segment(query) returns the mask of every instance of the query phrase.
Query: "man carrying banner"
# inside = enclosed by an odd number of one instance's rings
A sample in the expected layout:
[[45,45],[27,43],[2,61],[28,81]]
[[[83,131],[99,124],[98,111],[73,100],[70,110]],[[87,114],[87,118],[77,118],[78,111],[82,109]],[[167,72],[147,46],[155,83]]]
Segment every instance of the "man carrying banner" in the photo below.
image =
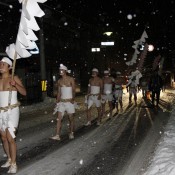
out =
[[67,75],[68,70],[67,67],[61,64],[59,70],[59,72],[62,77],[58,81],[57,103],[57,105],[55,109],[55,112],[58,112],[57,122],[56,135],[52,137],[51,138],[51,139],[56,140],[60,140],[61,124],[63,117],[65,112],[67,112],[69,116],[69,121],[70,125],[69,126],[70,128],[69,139],[74,139],[74,117],[73,115],[75,112],[74,100],[75,96],[75,83],[74,78],[71,77]]
[[17,99],[17,92],[25,96],[26,94],[26,90],[23,85],[20,79],[16,76],[12,79],[12,75],[11,75],[10,71],[12,68],[12,62],[9,58],[5,57],[4,56],[0,62],[0,71],[1,75],[0,80],[0,132],[3,145],[5,152],[8,158],[7,162],[0,167],[5,168],[10,167],[8,173],[16,173],[17,171],[16,158],[16,151],[17,149],[15,139],[15,134],[18,126],[19,120],[19,103]]

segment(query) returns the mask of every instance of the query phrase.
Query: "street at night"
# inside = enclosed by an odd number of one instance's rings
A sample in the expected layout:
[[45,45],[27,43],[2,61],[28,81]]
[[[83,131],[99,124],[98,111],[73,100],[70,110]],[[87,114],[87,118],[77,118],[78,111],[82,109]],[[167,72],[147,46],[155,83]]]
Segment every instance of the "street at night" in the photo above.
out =
[[[54,99],[49,99],[44,103],[40,104],[39,110],[34,110],[35,108],[31,106],[27,107],[32,111],[28,111],[25,107],[21,107],[21,120],[19,128],[17,140],[18,148],[18,161],[20,165],[18,174],[24,175],[45,174],[66,174],[129,174],[142,174],[146,169],[149,163],[149,160],[161,136],[164,132],[164,128],[170,116],[171,106],[171,102],[174,98],[174,95],[171,90],[167,90],[167,93],[162,93],[161,98],[160,107],[156,113],[150,106],[150,100],[146,101],[141,98],[141,93],[139,93],[138,106],[133,105],[128,107],[128,94],[124,95],[124,109],[123,113],[116,115],[110,120],[106,117],[104,118],[101,126],[96,126],[95,123],[91,126],[87,127],[83,126],[86,121],[85,107],[83,103],[84,98],[81,96],[75,100],[80,104],[80,108],[77,112],[75,116],[76,123],[75,140],[70,141],[68,138],[68,133],[67,118],[65,118],[63,122],[62,141],[54,141],[48,138],[55,133],[55,116],[53,115]],[[5,174],[6,170],[1,168],[1,173]],[[1,146],[1,155],[4,155],[4,152]],[[1,163],[6,159],[1,156]],[[94,115],[96,112],[94,109]],[[115,109],[113,113],[115,114]]]
[[76,1],[60,0],[0,0],[0,134],[0,175],[10,174],[27,175],[175,175],[175,153],[174,149],[175,141],[175,42],[174,36],[175,26],[175,0],[109,0],[96,0],[92,1],[80,0]]

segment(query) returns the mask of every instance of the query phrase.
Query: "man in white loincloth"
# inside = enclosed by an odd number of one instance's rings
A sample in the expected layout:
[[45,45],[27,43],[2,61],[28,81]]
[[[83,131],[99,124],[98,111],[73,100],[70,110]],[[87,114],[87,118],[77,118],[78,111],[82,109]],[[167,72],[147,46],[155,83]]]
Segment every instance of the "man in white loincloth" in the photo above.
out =
[[97,125],[100,125],[101,121],[101,97],[103,86],[103,84],[102,79],[98,77],[98,69],[94,68],[92,71],[92,77],[89,81],[88,89],[87,100],[87,123],[84,125],[87,126],[91,125],[91,108],[93,104],[95,104],[97,109],[98,113]]
[[114,90],[114,96],[116,100],[116,111],[117,109],[116,113],[119,113],[119,103],[120,105],[120,111],[123,112],[123,104],[122,100],[123,92],[123,86],[125,82],[123,77],[122,77],[120,72],[117,72],[117,76],[114,83],[115,83]]
[[17,92],[25,96],[26,94],[26,90],[23,85],[20,79],[16,75],[12,80],[12,76],[10,72],[12,68],[12,62],[9,58],[5,57],[4,56],[0,62],[0,74],[1,72],[0,81],[0,132],[3,145],[6,154],[8,158],[7,162],[0,167],[4,168],[8,168],[9,167],[8,173],[17,173],[16,156],[17,148],[15,140],[15,134],[18,126],[19,120],[19,103],[17,99]]
[[69,117],[69,127],[70,131],[69,135],[69,139],[74,139],[74,117],[73,115],[75,112],[74,100],[75,96],[75,83],[74,78],[71,77],[67,75],[68,70],[67,67],[61,64],[59,69],[59,73],[63,77],[59,79],[57,83],[58,87],[57,100],[57,104],[56,111],[58,111],[57,123],[56,134],[55,136],[51,137],[52,139],[56,140],[60,140],[61,124],[63,117],[65,112],[67,112]]
[[137,106],[137,88],[136,79],[134,76],[131,80],[131,82],[128,86],[129,90],[129,104],[133,103],[132,102],[132,95],[134,95],[135,106],[136,104]]
[[148,89],[148,79],[147,81],[146,77],[142,77],[140,81],[140,87],[142,91],[142,98],[146,98],[147,93]]
[[103,93],[101,101],[102,103],[102,117],[105,113],[105,105],[107,101],[108,101],[110,112],[110,119],[112,116],[112,112],[113,108],[112,101],[113,97],[112,90],[113,81],[114,81],[112,77],[109,77],[109,71],[107,70],[104,71],[104,76],[102,80],[103,80]]

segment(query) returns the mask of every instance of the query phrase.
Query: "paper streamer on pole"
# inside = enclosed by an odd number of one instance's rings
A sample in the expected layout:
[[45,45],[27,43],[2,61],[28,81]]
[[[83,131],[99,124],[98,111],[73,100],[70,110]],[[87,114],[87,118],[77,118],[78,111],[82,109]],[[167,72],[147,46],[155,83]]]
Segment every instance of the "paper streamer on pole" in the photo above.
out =
[[[45,15],[45,14],[39,6],[38,3],[43,3],[47,1],[48,0],[19,0],[19,3],[22,3],[22,7],[21,18],[17,35],[16,42],[17,43],[9,45],[6,49],[6,52],[9,57],[14,60],[15,59],[24,58],[30,57],[32,55],[31,53],[35,54],[38,53],[38,49],[37,45],[36,45],[35,41],[39,40],[38,39],[33,31],[37,31],[40,30],[39,26],[36,21],[35,17],[41,17]],[[36,49],[37,51],[37,52],[31,52],[29,51],[34,49]]]
[[163,66],[164,62],[164,57],[162,57],[160,62],[159,65],[159,74],[162,75]]
[[[38,39],[32,30],[37,31],[40,29],[35,19],[35,17],[41,17],[45,14],[44,13],[40,8],[38,4],[38,2],[43,3],[47,1],[45,0],[19,0],[20,3],[22,3],[22,9],[20,22],[18,32],[16,39],[16,43],[15,44],[13,43],[6,47],[6,52],[8,56],[12,59],[13,59],[12,74],[12,80],[14,79],[14,75],[16,64],[16,60],[20,58],[25,58],[29,57],[33,54],[39,53],[39,50],[35,42]],[[10,86],[9,93],[8,104],[10,107],[12,96],[12,86]],[[35,49],[38,51],[36,52],[30,52],[31,49]],[[12,137],[14,137],[13,134]]]
[[155,57],[153,64],[153,69],[154,71],[157,67],[160,61],[161,57],[161,55],[157,55],[159,56]]
[[145,59],[147,55],[148,50],[148,46],[147,42],[144,46],[144,49],[140,56],[140,60],[138,66],[138,70],[141,72]]
[[133,55],[131,60],[125,63],[129,66],[131,66],[136,63],[136,62],[138,58],[138,56],[137,56],[140,52],[138,50],[138,46],[147,40],[144,39],[149,37],[148,36],[146,32],[147,31],[144,31],[140,39],[135,41],[134,40],[134,45],[131,47],[135,49],[135,51]]

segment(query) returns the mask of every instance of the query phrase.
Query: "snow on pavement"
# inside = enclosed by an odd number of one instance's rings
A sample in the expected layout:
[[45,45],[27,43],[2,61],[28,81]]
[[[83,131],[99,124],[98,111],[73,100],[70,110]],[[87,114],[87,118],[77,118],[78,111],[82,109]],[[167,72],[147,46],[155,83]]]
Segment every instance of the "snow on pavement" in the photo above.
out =
[[163,134],[161,139],[155,151],[153,159],[152,158],[151,163],[144,175],[175,175],[175,104],[173,104],[172,108],[172,112],[168,123],[165,128],[164,134]]

